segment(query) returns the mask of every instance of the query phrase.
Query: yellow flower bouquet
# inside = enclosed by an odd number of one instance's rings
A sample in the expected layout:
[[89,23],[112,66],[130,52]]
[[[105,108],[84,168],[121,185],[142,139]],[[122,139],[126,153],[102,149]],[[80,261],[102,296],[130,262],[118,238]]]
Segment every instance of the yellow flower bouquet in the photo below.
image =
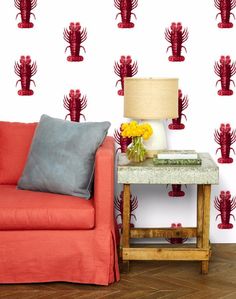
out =
[[128,146],[127,152],[126,152],[129,159],[135,162],[141,162],[145,160],[146,156],[146,150],[142,142],[142,137],[145,141],[146,140],[153,134],[152,127],[147,123],[143,123],[139,124],[135,121],[131,121],[130,123],[123,123],[121,127],[121,134],[123,137],[127,137],[132,138],[132,143],[129,148]]

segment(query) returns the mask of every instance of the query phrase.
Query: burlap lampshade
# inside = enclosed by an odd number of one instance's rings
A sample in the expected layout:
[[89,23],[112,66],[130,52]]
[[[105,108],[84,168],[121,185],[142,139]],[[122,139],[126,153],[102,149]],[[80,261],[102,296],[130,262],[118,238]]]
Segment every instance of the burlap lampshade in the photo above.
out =
[[128,118],[141,119],[163,119],[178,118],[178,79],[174,78],[125,78],[124,83],[124,116]]

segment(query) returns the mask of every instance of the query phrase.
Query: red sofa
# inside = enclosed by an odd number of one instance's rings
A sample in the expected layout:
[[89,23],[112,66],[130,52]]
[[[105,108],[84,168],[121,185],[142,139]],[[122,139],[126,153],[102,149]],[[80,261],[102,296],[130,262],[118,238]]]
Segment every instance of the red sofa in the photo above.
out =
[[114,225],[114,210],[113,206],[114,194],[114,141],[112,137],[107,137],[101,147],[97,150],[95,164],[94,187],[94,195],[91,201],[71,196],[23,190],[17,190],[16,185],[24,167],[36,124],[29,124],[0,122],[0,283],[22,283],[60,281],[106,285],[119,280],[119,276]]

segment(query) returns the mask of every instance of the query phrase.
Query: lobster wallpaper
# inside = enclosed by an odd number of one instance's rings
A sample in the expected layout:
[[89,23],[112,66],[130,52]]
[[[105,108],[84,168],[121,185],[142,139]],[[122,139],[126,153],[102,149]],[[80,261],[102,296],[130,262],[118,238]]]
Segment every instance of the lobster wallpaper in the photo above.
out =
[[[210,239],[214,243],[236,243],[236,185],[235,181],[236,169],[236,120],[235,116],[236,100],[235,78],[236,70],[236,46],[234,42],[236,31],[236,22],[234,18],[236,11],[236,0],[201,0],[197,1],[185,0],[105,0],[101,1],[91,0],[49,0],[0,0],[0,28],[1,36],[0,77],[1,104],[0,115],[1,120],[28,122],[38,121],[43,113],[56,117],[73,121],[100,121],[107,120],[113,123],[108,134],[115,137],[118,152],[125,152],[131,141],[129,138],[123,138],[120,133],[121,124],[129,120],[123,117],[123,89],[124,77],[179,77],[179,118],[165,120],[169,149],[194,149],[200,152],[209,152],[220,168],[220,186],[214,186],[212,190]],[[196,186],[188,185],[151,186],[137,185],[132,188],[131,208],[132,212],[131,225],[142,227],[162,226],[167,227],[194,226],[196,221]],[[122,204],[122,186],[117,184],[114,199],[119,224],[121,228]],[[164,240],[171,243],[192,242],[182,240]]]

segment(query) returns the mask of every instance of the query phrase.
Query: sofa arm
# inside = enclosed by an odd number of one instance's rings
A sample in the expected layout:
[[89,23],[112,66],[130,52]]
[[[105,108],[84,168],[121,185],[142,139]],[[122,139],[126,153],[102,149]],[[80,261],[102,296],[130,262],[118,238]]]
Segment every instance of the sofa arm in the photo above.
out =
[[112,227],[114,223],[114,170],[115,148],[115,143],[113,137],[106,137],[103,143],[97,151],[95,159],[95,164],[94,187],[94,193],[95,217],[95,227]]

